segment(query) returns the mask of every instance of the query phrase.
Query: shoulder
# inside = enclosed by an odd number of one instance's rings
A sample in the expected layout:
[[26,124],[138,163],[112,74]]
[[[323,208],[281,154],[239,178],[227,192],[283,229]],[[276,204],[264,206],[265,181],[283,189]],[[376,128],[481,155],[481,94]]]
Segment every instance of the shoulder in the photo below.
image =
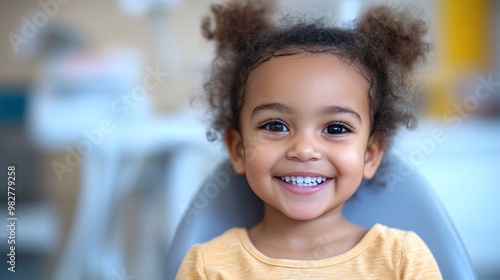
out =
[[245,234],[246,229],[242,228],[231,228],[222,234],[205,243],[197,245],[201,250],[208,251],[217,250],[221,248],[221,247],[226,249],[230,246],[238,245],[241,243],[240,238],[241,235]]
[[431,252],[423,240],[413,231],[406,231],[377,224],[371,230],[378,234],[377,237],[373,244],[381,250],[392,256],[395,265],[397,266],[402,279],[442,279],[440,273],[437,263]]
[[414,246],[426,246],[424,242],[415,232],[411,231],[407,231],[395,228],[388,227],[380,224],[375,224],[370,231],[370,234],[375,238],[375,242],[378,242],[392,247],[401,249],[401,250],[410,248]]
[[396,253],[402,249],[408,237],[412,240],[419,237],[415,233],[385,226],[386,225],[376,224],[371,228],[367,234],[364,239],[369,242],[371,247],[379,247],[379,249],[394,251]]
[[379,237],[382,242],[392,246],[396,249],[400,250],[402,255],[412,252],[414,253],[417,252],[424,254],[428,254],[432,255],[430,251],[425,243],[415,232],[402,230],[381,225],[375,225],[374,227],[375,231],[379,233]]
[[241,247],[240,236],[245,233],[245,229],[239,228],[233,228],[205,243],[193,245],[184,258],[178,272],[176,279],[206,279],[207,275],[207,267],[210,267],[222,265],[226,265],[229,260],[233,259],[231,252],[236,252]]
[[186,257],[190,256],[192,257],[201,258],[205,260],[217,260],[222,259],[230,252],[241,248],[241,240],[240,236],[245,235],[245,229],[241,228],[232,228],[220,235],[205,243],[199,244],[195,244],[189,251]]

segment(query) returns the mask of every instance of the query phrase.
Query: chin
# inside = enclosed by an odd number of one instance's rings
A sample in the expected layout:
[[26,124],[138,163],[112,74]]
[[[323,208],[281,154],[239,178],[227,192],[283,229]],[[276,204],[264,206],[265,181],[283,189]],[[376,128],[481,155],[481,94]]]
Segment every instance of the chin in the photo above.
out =
[[302,221],[306,221],[313,220],[323,215],[324,211],[319,210],[321,209],[307,209],[301,208],[303,209],[287,209],[287,211],[281,211],[283,214],[289,218],[296,220]]

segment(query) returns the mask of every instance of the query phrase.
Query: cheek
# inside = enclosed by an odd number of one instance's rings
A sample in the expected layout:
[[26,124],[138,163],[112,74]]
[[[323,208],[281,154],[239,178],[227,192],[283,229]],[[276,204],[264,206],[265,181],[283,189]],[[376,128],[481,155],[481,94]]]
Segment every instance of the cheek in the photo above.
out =
[[269,172],[273,165],[278,161],[281,156],[281,150],[278,146],[270,144],[266,145],[253,142],[249,143],[245,146],[245,160],[246,168],[250,170],[258,170],[265,171]]
[[364,162],[364,157],[356,150],[352,149],[348,151],[350,152],[340,153],[335,159],[335,163],[334,163],[338,173],[338,177],[336,183],[337,190],[339,194],[343,194],[349,197],[355,192],[361,183],[363,178]]
[[262,140],[254,139],[254,141],[247,141],[245,148],[245,167],[247,180],[255,193],[260,196],[262,195],[260,187],[265,186],[269,186],[272,182],[273,179],[271,175],[273,169],[283,156],[283,148],[276,143],[270,143]]
[[244,151],[245,159],[245,164],[250,168],[252,165],[259,164],[255,162],[257,162],[261,160],[263,150],[262,146],[257,145],[253,142],[249,142],[245,143]]
[[344,151],[337,153],[339,154],[334,155],[334,161],[336,162],[335,167],[337,167],[339,173],[349,174],[354,175],[359,175],[361,178],[363,173],[364,167],[364,154],[363,149],[357,149],[349,148],[351,149],[345,148],[347,149],[341,149]]
[[255,193],[263,200],[268,194],[268,188],[265,186],[270,186],[272,183],[271,171],[275,162],[276,162],[274,158],[275,156],[268,147],[257,145],[248,145],[245,150],[245,167],[247,180],[250,186]]
[[243,144],[244,152],[245,164],[247,165],[251,164],[255,161],[258,160],[259,151],[262,149],[259,144],[259,139],[258,141],[257,137],[251,136],[251,134],[247,132],[248,133],[244,133],[243,138]]
[[265,138],[259,137],[257,133],[252,133],[248,131],[245,131],[243,141],[245,160],[247,167],[252,167],[259,166],[263,167],[265,166],[269,167],[269,163],[276,161],[282,153],[280,146],[276,143]]

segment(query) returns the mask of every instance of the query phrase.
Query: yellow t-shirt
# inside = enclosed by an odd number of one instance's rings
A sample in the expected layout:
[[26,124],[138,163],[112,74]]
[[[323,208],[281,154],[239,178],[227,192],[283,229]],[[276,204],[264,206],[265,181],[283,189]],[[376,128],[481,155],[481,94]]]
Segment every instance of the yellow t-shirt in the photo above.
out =
[[[178,272],[176,279],[180,280],[199,279],[215,279],[219,280],[228,279],[267,279],[410,279],[442,279],[438,266],[431,252],[422,240],[413,232],[407,232],[377,224],[372,227],[358,244],[350,250],[338,256],[314,260],[307,260],[273,259],[264,255],[253,246],[246,229],[240,228],[234,228],[206,243],[194,245],[184,259]],[[319,258],[327,252],[317,251]]]

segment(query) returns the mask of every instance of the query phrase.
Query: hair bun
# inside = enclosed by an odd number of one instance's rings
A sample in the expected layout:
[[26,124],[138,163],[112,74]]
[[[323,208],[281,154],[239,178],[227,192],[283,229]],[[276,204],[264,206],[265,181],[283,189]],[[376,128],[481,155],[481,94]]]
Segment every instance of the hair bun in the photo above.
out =
[[418,60],[424,58],[426,53],[430,50],[430,44],[424,41],[423,38],[427,32],[428,28],[427,24],[423,21],[414,17],[408,10],[394,10],[386,6],[378,6],[367,11],[359,20],[357,24],[357,30],[368,40],[365,40],[365,47],[369,48],[371,53],[378,53],[384,57],[388,55],[390,59],[403,72],[400,74],[405,74],[411,71]]
[[213,19],[208,16],[203,19],[202,24],[202,31],[205,38],[217,41],[217,52],[220,54],[226,50],[232,50],[239,53],[241,49],[246,47],[252,40],[253,36],[257,36],[263,31],[272,27],[272,23],[270,16],[274,7],[271,3],[274,1],[241,1],[233,0],[226,4],[214,4],[211,8],[213,15]]

